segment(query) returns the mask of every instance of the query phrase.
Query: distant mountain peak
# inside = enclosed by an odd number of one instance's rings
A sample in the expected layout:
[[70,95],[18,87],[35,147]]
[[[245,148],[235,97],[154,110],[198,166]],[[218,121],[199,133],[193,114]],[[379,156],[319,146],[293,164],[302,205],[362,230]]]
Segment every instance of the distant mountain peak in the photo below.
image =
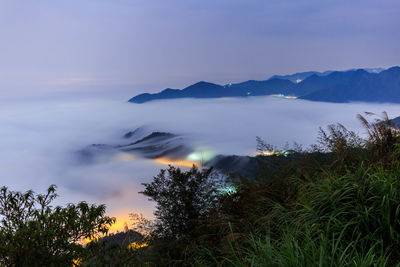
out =
[[190,86],[196,86],[211,85],[216,85],[216,84],[209,82],[204,81],[200,81]]
[[232,97],[243,97],[272,95],[295,96],[304,99],[317,101],[338,102],[358,101],[377,102],[393,102],[400,103],[400,67],[396,66],[385,70],[381,68],[365,68],[353,69],[345,71],[330,71],[320,72],[312,71],[297,73],[289,75],[275,75],[267,80],[249,80],[241,83],[221,85],[204,81],[197,82],[183,89],[174,89],[168,88],[158,93],[152,94],[144,93],[131,98],[128,102],[139,103],[144,103],[149,101],[165,99],[190,98],[209,98]]

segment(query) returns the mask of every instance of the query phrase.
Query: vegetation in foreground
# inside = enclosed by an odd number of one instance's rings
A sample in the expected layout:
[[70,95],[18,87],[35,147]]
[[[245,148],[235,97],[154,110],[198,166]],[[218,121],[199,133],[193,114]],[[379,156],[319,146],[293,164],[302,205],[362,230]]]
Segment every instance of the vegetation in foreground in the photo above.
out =
[[[359,115],[369,136],[364,139],[340,125],[330,125],[327,131],[321,130],[318,144],[308,151],[298,150],[285,156],[259,156],[259,171],[251,181],[243,177],[231,179],[229,184],[222,184],[220,175],[209,169],[199,169],[195,167],[188,171],[183,171],[172,166],[155,177],[152,183],[145,184],[143,193],[156,203],[155,221],[151,222],[136,214],[132,215],[135,220],[134,230],[142,233],[141,241],[134,246],[104,241],[93,241],[85,247],[76,243],[77,237],[89,237],[105,231],[113,219],[104,216],[104,206],[81,205],[41,210],[40,205],[35,209],[34,216],[26,217],[26,206],[12,203],[24,195],[3,189],[0,214],[3,218],[0,235],[0,262],[8,266],[20,265],[16,260],[47,260],[41,264],[68,265],[79,264],[83,266],[318,266],[400,266],[400,135],[384,114],[384,119],[371,123]],[[259,150],[271,147],[259,140]],[[46,196],[35,197],[40,204]],[[222,190],[228,186],[235,189]]]
[[85,249],[79,242],[85,239],[92,239],[101,234],[106,234],[110,225],[114,223],[115,219],[105,216],[105,206],[90,205],[84,202],[79,203],[76,205],[70,204],[65,207],[51,207],[53,201],[57,196],[55,192],[55,186],[50,186],[45,194],[36,194],[31,191],[24,193],[9,191],[6,187],[0,188],[0,265],[9,266],[70,266],[85,256]]

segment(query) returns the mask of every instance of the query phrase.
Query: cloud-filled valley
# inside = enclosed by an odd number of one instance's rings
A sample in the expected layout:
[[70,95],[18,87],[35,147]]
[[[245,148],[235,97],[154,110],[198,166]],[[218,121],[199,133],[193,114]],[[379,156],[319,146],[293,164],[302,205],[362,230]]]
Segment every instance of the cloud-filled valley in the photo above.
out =
[[1,103],[0,112],[1,129],[0,134],[0,162],[1,184],[13,190],[24,190],[32,189],[40,193],[51,184],[56,184],[59,188],[59,204],[84,200],[89,202],[106,203],[110,215],[122,216],[134,211],[150,216],[152,205],[145,197],[137,193],[143,189],[141,183],[150,181],[167,162],[153,160],[128,151],[118,153],[113,157],[89,163],[79,162],[79,151],[93,144],[103,144],[118,145],[124,142],[124,134],[137,128],[143,126],[154,131],[167,132],[182,136],[189,146],[202,153],[233,155],[254,155],[256,151],[256,136],[260,136],[267,142],[277,146],[282,146],[286,143],[298,142],[306,147],[315,142],[318,132],[318,127],[338,122],[353,130],[363,133],[360,124],[356,118],[356,114],[367,111],[379,113],[386,110],[391,118],[400,116],[400,105],[355,103],[341,104],[311,102],[300,100],[269,97],[250,97],[245,99],[230,98],[214,99],[187,99],[167,101],[156,101],[140,105],[105,99],[64,100],[35,102]]

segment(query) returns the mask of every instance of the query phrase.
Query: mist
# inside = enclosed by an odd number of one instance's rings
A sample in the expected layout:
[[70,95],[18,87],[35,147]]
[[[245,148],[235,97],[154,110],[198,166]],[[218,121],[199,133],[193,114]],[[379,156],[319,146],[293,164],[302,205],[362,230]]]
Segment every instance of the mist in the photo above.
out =
[[139,212],[150,218],[155,205],[137,192],[143,190],[142,183],[151,181],[161,168],[167,168],[166,164],[138,156],[113,158],[95,163],[82,163],[77,160],[77,152],[92,144],[119,144],[124,134],[144,125],[156,131],[163,131],[184,135],[193,147],[219,154],[254,155],[256,151],[256,136],[260,136],[265,141],[278,147],[295,142],[302,144],[306,148],[311,144],[315,143],[319,127],[338,122],[352,130],[364,135],[362,127],[356,118],[357,114],[367,111],[379,114],[386,110],[390,117],[400,116],[400,105],[355,103],[341,104],[313,102],[272,97],[250,97],[248,98],[198,99],[186,99],[149,102],[145,104],[133,104],[119,100],[103,98],[89,99],[56,99],[28,102],[12,102],[0,103],[0,160],[1,186],[6,186],[13,190],[24,191],[32,189],[36,192],[42,192],[51,184],[57,184],[60,197],[56,204],[63,204],[80,201],[107,205],[108,214],[123,219],[131,212]]

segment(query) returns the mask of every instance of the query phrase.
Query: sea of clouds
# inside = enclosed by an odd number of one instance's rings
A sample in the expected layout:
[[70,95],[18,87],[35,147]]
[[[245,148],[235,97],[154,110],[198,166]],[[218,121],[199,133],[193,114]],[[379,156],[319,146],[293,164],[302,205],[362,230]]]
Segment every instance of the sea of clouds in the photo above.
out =
[[151,218],[154,204],[138,193],[143,189],[142,183],[151,181],[161,168],[168,167],[161,163],[137,157],[125,157],[97,162],[90,164],[79,161],[78,152],[92,143],[121,144],[123,134],[144,125],[156,131],[164,131],[185,135],[193,146],[219,154],[255,155],[256,149],[256,135],[268,142],[279,147],[296,142],[306,147],[316,141],[319,127],[338,122],[352,130],[365,134],[355,115],[366,111],[379,113],[386,110],[391,118],[400,116],[400,105],[355,103],[341,104],[326,103],[270,97],[250,97],[248,98],[202,99],[188,99],[150,102],[143,104],[132,104],[120,100],[98,99],[65,99],[0,103],[0,186],[7,186],[12,190],[25,191],[31,189],[37,192],[42,192],[51,184],[57,184],[60,197],[56,203],[62,204],[84,200],[91,203],[106,204],[109,215],[126,218],[129,212],[140,212]]

